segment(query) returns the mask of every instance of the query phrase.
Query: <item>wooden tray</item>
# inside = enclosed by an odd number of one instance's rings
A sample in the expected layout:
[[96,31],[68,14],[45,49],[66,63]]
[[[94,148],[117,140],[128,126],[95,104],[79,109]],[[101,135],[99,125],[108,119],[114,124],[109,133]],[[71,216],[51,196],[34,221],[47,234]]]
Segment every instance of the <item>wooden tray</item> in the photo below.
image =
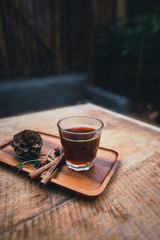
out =
[[[95,164],[91,169],[87,171],[77,172],[70,169],[64,164],[60,166],[55,176],[50,181],[50,183],[58,186],[62,188],[80,195],[87,198],[93,199],[99,196],[104,190],[116,169],[119,163],[122,158],[122,154],[118,151],[110,149],[99,147],[96,159]],[[15,160],[15,153],[13,149],[10,145],[11,141],[10,141],[0,146],[0,162],[8,166],[14,166],[20,163]],[[41,153],[48,153],[48,151],[51,151],[53,156],[55,146],[56,147],[60,147],[60,141],[59,137],[43,132],[39,132],[43,140],[43,145]],[[22,170],[23,173],[29,173],[35,170],[31,170],[33,165],[28,163]],[[43,173],[40,177],[41,178],[43,177]]]

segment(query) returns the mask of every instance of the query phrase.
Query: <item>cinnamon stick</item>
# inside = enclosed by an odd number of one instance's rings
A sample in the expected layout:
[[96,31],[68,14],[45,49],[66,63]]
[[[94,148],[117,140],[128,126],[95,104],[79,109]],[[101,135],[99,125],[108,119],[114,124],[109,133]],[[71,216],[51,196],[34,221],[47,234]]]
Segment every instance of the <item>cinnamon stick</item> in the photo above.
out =
[[57,168],[59,164],[63,161],[64,157],[64,153],[62,153],[56,161],[55,163],[54,161],[54,163],[47,172],[43,178],[40,182],[40,183],[43,187],[44,184],[45,186],[47,182],[54,176],[58,169]]
[[55,162],[52,161],[47,164],[37,169],[33,172],[31,172],[28,176],[33,179],[38,176],[42,173],[48,170]]

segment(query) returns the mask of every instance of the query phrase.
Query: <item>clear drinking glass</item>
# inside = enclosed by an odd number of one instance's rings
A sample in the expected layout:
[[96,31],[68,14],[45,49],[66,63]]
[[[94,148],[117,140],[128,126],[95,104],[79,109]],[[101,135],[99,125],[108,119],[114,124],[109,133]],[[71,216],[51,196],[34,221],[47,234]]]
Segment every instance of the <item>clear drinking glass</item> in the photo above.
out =
[[88,170],[89,169],[94,165],[95,160],[100,140],[101,134],[102,129],[104,125],[102,121],[94,117],[88,116],[73,116],[65,118],[59,120],[57,124],[59,131],[61,143],[64,149],[64,152],[67,166],[72,169],[76,171]]

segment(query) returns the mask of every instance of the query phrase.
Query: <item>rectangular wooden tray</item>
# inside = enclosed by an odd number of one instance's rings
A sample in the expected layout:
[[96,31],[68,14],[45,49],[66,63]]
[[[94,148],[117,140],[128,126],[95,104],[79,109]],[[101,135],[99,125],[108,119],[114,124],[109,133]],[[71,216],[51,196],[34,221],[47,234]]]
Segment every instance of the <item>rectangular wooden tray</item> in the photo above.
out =
[[[96,159],[95,164],[90,170],[86,171],[77,172],[72,170],[67,167],[65,163],[60,166],[54,178],[51,178],[50,183],[77,194],[87,198],[93,199],[99,196],[103,192],[116,169],[119,163],[122,158],[122,153],[116,150],[99,147]],[[15,154],[14,149],[10,146],[11,140],[6,143],[0,145],[0,162],[11,167],[20,163],[15,159]],[[38,131],[43,139],[43,146],[41,152],[42,154],[51,151],[53,156],[54,148],[61,146],[60,141],[58,136],[53,135],[43,132]],[[22,170],[23,173],[29,173],[35,170],[31,170],[33,165],[28,163]],[[44,176],[43,174],[39,177],[41,178]]]

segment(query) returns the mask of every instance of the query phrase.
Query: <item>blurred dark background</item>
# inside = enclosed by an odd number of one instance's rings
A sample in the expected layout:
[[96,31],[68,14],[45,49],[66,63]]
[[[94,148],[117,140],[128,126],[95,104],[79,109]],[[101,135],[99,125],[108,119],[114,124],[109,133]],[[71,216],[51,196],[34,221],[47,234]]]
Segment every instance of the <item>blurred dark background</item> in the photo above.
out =
[[[56,92],[66,89],[64,84],[69,84],[72,93],[77,91],[84,85],[94,89],[84,90],[85,94],[80,94],[78,99],[73,98],[73,102],[85,101],[89,100],[105,107],[156,123],[160,123],[160,43],[160,0],[75,0],[0,0],[0,84],[1,92],[0,104],[1,112],[0,117],[9,116],[27,109],[18,108],[18,102],[24,105],[27,100],[38,93],[32,91],[28,88],[27,97],[22,93],[26,91],[26,81],[31,84],[31,88],[38,88],[34,81],[40,79],[40,83],[49,82],[53,79],[54,83],[52,87],[56,89],[57,84],[61,84]],[[58,100],[50,99],[46,100],[44,95],[39,97],[49,104],[43,105],[39,100],[34,110],[39,109],[38,104],[44,108],[48,107],[52,107],[73,103],[65,101],[58,103]],[[122,104],[127,111],[118,110],[111,104],[106,104],[110,102],[110,95],[104,94],[112,94],[111,98],[122,96],[122,100],[127,101],[127,106]],[[19,95],[17,88],[21,92],[22,101],[18,97],[14,106],[10,106],[15,100],[15,95]],[[96,89],[101,90],[100,95],[95,94]],[[71,92],[68,92],[67,99],[71,97]],[[70,76],[73,81],[67,82]],[[76,86],[75,81],[79,81],[79,85]],[[77,88],[72,87],[73,82]],[[53,100],[57,103],[53,105]],[[10,112],[9,105],[12,110]]]

